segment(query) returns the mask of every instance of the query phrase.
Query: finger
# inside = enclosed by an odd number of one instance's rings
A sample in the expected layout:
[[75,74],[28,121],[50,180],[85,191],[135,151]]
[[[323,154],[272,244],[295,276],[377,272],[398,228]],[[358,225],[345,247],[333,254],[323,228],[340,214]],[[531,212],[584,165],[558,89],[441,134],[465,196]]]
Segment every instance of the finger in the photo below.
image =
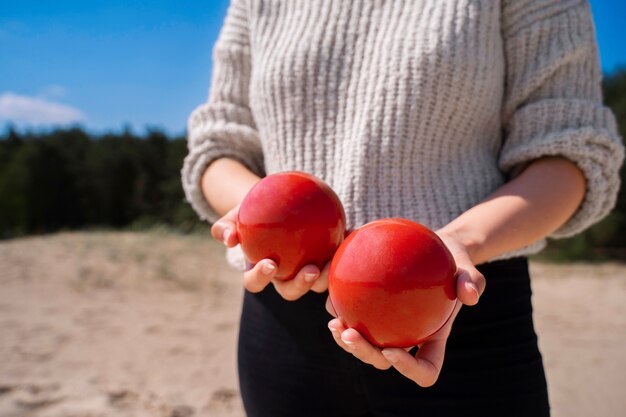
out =
[[477,304],[486,286],[486,282],[484,276],[473,266],[458,267],[456,289],[458,299],[465,305],[471,306]]
[[262,291],[272,280],[277,270],[277,266],[275,262],[268,259],[264,259],[256,264],[252,269],[244,272],[244,287],[249,291],[254,293]]
[[224,243],[228,247],[234,247],[239,243],[237,238],[236,227],[239,206],[232,209],[216,222],[211,228],[211,233],[213,238]]
[[[335,341],[339,346],[343,348],[346,352],[354,354],[354,345],[350,334],[346,335],[348,343],[344,340],[342,336],[348,329],[345,325],[340,318],[335,318],[328,323],[328,326]],[[381,367],[378,369],[387,369],[391,366],[387,361],[387,363],[381,362]],[[349,329],[352,331],[362,338],[359,333],[353,329]],[[373,348],[377,350],[377,348]]]
[[333,317],[337,317],[338,315],[335,310],[331,300],[329,295],[329,297],[327,297],[325,305],[327,312],[333,316]]
[[[379,350],[371,345],[354,329],[348,329],[342,321],[338,318],[332,320],[327,324],[335,341],[339,346],[347,352],[352,354],[361,360],[376,367],[377,368],[383,370],[389,369],[392,365],[382,357]],[[371,352],[372,354],[368,356],[367,349],[367,345],[370,348],[379,352]],[[361,346],[361,344],[365,344],[366,346]]]
[[445,350],[446,339],[437,339],[423,344],[418,351],[415,357],[402,349],[394,348],[387,348],[382,351],[382,355],[403,375],[423,387],[430,387],[436,382],[439,376],[443,362]]
[[351,353],[349,346],[345,344],[341,338],[341,333],[347,329],[340,319],[336,318],[328,322],[328,326],[334,339],[337,344],[347,352]]
[[385,370],[390,368],[391,364],[382,354],[380,349],[372,345],[359,333],[355,329],[348,328],[341,333],[341,339],[347,347],[349,352],[362,361],[371,365],[378,369]]
[[212,225],[211,230],[211,234],[214,239],[221,242],[225,244],[230,241],[230,237],[236,229],[236,224],[233,222],[222,218]]
[[320,273],[319,277],[315,280],[311,289],[313,291],[317,293],[321,293],[327,290],[328,286],[328,275],[330,267],[330,261],[324,267]]
[[314,283],[320,275],[319,269],[314,265],[307,265],[300,270],[294,279],[284,281],[276,279],[272,281],[278,293],[285,299],[289,301],[293,301],[302,297],[305,293],[309,291]]

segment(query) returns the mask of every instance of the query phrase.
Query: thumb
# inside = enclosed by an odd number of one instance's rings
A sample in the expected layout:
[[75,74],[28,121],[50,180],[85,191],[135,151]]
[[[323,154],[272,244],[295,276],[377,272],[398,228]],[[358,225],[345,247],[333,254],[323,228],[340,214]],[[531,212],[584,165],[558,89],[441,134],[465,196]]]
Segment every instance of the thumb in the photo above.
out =
[[228,247],[232,247],[239,244],[236,231],[237,219],[239,208],[239,204],[224,215],[224,216],[215,222],[211,228],[211,233],[213,238],[224,243]]
[[477,304],[486,287],[486,281],[482,273],[476,269],[473,265],[466,265],[462,267],[458,267],[456,288],[458,300],[465,305],[471,306]]

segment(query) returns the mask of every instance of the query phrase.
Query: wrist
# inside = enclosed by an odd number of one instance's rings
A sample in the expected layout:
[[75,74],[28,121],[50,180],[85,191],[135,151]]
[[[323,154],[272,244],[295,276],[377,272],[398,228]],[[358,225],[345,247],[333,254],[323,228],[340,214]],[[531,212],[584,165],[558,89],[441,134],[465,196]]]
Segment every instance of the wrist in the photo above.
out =
[[224,215],[238,205],[239,205],[249,190],[261,179],[238,161],[226,158],[221,158],[214,161],[206,167],[202,175],[200,185],[207,203],[220,215]]
[[477,265],[486,261],[482,255],[485,241],[485,236],[465,225],[452,222],[440,229],[437,233],[440,234],[444,234],[456,242],[463,247],[474,265]]

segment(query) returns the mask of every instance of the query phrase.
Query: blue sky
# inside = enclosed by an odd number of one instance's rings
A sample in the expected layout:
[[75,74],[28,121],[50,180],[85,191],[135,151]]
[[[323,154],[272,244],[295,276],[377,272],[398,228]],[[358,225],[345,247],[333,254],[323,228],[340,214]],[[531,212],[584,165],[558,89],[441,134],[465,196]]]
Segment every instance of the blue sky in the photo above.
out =
[[[138,132],[147,127],[159,127],[170,133],[182,133],[189,113],[206,99],[210,80],[212,46],[219,32],[229,0],[170,0],[94,0],[16,1],[0,0],[0,125],[10,120],[19,126],[45,126],[78,122],[92,131],[118,130],[128,124]],[[618,0],[592,0],[603,70],[609,72],[620,66],[626,66],[626,2]]]

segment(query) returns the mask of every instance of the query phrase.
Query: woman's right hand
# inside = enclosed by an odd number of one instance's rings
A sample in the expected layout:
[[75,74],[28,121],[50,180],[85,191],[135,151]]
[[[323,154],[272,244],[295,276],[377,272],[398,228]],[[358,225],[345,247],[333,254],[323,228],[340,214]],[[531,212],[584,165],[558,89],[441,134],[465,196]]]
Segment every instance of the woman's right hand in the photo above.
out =
[[[297,300],[310,290],[319,293],[326,291],[328,284],[328,273],[330,262],[320,271],[316,265],[305,265],[298,273],[294,279],[286,281],[274,279],[279,266],[272,259],[263,259],[250,269],[244,272],[244,287],[249,291],[254,293],[262,291],[268,284],[272,283],[279,294],[285,299],[289,301]],[[236,232],[239,204],[212,225],[211,231],[213,238],[221,242],[230,249],[239,243]]]

